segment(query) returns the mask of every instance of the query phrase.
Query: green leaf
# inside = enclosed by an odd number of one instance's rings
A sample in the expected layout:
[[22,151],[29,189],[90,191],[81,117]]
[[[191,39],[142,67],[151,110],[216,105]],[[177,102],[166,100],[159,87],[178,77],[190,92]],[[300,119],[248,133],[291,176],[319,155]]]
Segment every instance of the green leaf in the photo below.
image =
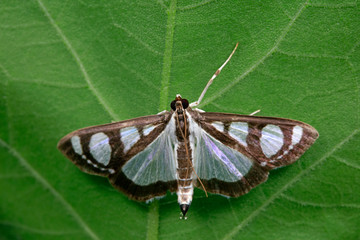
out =
[[[360,117],[360,11],[356,0],[236,1],[199,0],[195,1],[139,1],[53,1],[45,0],[17,1],[13,0],[0,2],[0,238],[5,239],[279,239],[359,239],[360,213]],[[261,115],[297,119],[313,125],[320,132],[320,139],[293,165],[272,171],[268,181],[240,198],[229,199],[216,195],[205,196],[201,190],[197,190],[186,221],[180,221],[176,194],[169,194],[164,198],[149,205],[132,201],[112,188],[106,179],[81,172],[56,149],[57,142],[64,135],[79,128],[152,114],[169,108],[169,103],[178,92],[191,101],[197,99],[208,80],[230,53],[238,41],[240,46],[231,61],[211,86],[200,107],[204,110],[247,114],[261,108]]]

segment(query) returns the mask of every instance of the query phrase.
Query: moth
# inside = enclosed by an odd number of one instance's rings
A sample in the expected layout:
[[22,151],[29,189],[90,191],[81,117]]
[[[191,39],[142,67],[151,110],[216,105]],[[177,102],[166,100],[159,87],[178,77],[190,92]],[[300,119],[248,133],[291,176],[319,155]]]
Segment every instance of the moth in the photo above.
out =
[[315,128],[303,122],[282,118],[253,116],[227,113],[205,112],[196,108],[201,102],[208,88],[233,55],[238,45],[236,44],[235,48],[227,59],[211,78],[197,101],[190,104],[178,94],[170,105],[171,111],[164,111],[155,115],[146,116],[108,124],[84,128],[70,133],[61,139],[58,144],[58,149],[78,167],[86,173],[107,177],[112,185],[132,199],[140,201],[146,201],[165,195],[167,191],[176,192],[182,215],[184,219],[192,200],[194,187],[202,188],[204,191],[231,197],[238,197],[246,193],[259,184],[267,180],[270,170],[294,163],[315,141],[319,135]]

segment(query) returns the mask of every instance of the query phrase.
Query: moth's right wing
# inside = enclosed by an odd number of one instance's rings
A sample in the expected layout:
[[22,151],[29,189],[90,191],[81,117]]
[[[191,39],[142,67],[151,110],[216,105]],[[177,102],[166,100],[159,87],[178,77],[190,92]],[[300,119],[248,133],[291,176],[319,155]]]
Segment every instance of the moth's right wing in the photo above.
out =
[[[318,136],[316,129],[309,125],[295,120],[279,118],[250,116],[244,115],[220,113],[209,113],[188,109],[187,111],[191,117],[190,124],[191,131],[195,137],[194,141],[194,168],[205,187],[207,191],[234,197],[247,193],[249,190],[267,179],[268,173],[271,169],[291,164],[295,161],[314,143]],[[200,186],[199,182],[195,182],[195,186]]]
[[246,193],[251,189],[260,183],[265,181],[268,175],[268,171],[262,169],[255,161],[252,157],[239,151],[234,149],[218,140],[192,120],[190,120],[191,130],[194,138],[192,142],[194,167],[195,171],[201,182],[194,176],[194,182],[195,186],[202,189],[202,185],[204,186],[206,191],[209,192],[233,197],[237,197]]
[[59,150],[84,172],[108,177],[112,185],[117,189],[123,192],[133,199],[141,201],[145,201],[154,197],[165,195],[167,190],[176,191],[176,162],[174,150],[174,144],[176,140],[174,135],[175,129],[175,123],[171,113],[165,111],[165,113],[132,119],[114,123],[90,127],[75,131],[67,135],[59,141],[58,146]]

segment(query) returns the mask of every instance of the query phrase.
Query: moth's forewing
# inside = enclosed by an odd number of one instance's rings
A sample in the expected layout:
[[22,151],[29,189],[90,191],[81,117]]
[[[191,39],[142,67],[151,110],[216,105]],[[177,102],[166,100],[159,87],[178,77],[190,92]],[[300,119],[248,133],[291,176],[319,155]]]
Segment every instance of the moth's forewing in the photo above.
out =
[[[205,187],[207,191],[235,197],[245,194],[252,188],[267,179],[268,173],[271,169],[291,164],[299,158],[315,141],[319,135],[317,131],[311,126],[299,121],[281,118],[263,117],[222,113],[201,112],[190,109],[188,111],[196,126],[198,126],[199,132],[197,139],[197,144],[194,151],[194,165],[198,175]],[[195,185],[200,186],[199,181]]]

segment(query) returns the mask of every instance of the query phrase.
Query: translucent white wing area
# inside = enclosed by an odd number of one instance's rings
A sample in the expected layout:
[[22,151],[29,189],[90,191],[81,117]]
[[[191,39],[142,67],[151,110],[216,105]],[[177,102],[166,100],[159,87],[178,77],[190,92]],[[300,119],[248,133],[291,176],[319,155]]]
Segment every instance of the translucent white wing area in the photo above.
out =
[[124,145],[124,153],[126,153],[134,144],[140,140],[140,136],[138,131],[136,127],[132,126],[130,127],[128,127],[120,129],[120,131],[121,139]]
[[175,130],[175,122],[173,116],[162,133],[147,147],[129,160],[125,164],[122,168],[123,173],[132,181],[136,184],[142,186],[150,185],[159,181],[167,182],[168,181],[176,180],[176,163],[175,148],[174,144],[176,143]]
[[269,124],[267,125],[261,130],[262,134],[262,135],[260,139],[260,145],[263,152],[265,156],[269,158],[277,153],[283,147],[284,143],[284,135],[282,131],[279,126]]
[[241,180],[250,170],[253,164],[253,161],[239,152],[223,144],[211,136],[194,121],[190,120],[190,130],[193,142],[193,158],[195,170],[200,179],[204,179],[208,180],[215,179],[227,182],[235,182]]

